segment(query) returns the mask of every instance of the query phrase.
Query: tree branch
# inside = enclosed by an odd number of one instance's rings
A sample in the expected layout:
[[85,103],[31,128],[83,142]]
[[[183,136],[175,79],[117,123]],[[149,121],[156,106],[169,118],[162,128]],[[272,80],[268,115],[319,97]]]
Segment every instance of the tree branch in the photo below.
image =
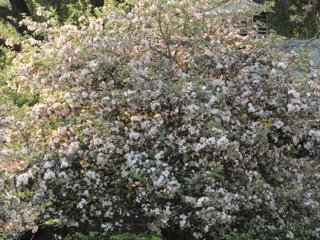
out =
[[315,36],[310,39],[307,43],[309,43],[314,40],[317,39],[320,35],[320,31],[318,31]]
[[91,0],[90,3],[93,7],[103,7],[104,5],[104,0]]
[[29,9],[27,5],[25,0],[9,0],[10,3],[12,7],[12,11],[18,14],[22,19],[23,14],[28,15],[26,16],[31,16],[30,10]]
[[0,16],[13,27],[14,27],[22,36],[25,32],[30,33],[27,28],[28,27],[22,26],[18,23],[23,19],[22,15],[21,15],[18,13],[8,9],[2,6],[0,6]]
[[[32,32],[28,30],[29,29],[25,26],[19,24],[19,22],[24,19],[23,18],[24,15],[28,16],[32,16],[29,9],[25,1],[26,0],[9,0],[12,10],[2,6],[0,6],[0,16],[15,29],[16,29],[16,31],[22,35],[28,34],[32,34]],[[0,38],[0,46],[2,46],[8,48],[13,48],[14,51],[19,52],[20,52],[22,48],[22,44],[15,44],[12,46],[10,46],[6,44],[6,40],[2,38]]]

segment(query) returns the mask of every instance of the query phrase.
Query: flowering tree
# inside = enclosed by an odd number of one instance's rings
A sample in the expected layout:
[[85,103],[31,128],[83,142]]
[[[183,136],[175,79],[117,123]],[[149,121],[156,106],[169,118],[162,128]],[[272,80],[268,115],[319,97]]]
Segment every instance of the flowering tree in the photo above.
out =
[[[4,238],[12,238],[29,229],[35,233],[40,225],[55,222],[75,228],[83,223],[91,225],[97,232],[105,234],[125,228],[124,218],[139,213],[148,218],[150,231],[161,232],[167,240],[185,237],[196,239],[299,238],[319,237],[319,152],[320,132],[316,126],[319,113],[319,70],[311,67],[307,51],[281,52],[281,41],[274,36],[262,37],[249,28],[247,36],[240,36],[241,22],[259,9],[255,6],[247,5],[235,12],[227,12],[218,0],[159,1],[139,0],[131,10],[116,8],[109,2],[96,18],[80,18],[81,26],[66,25],[60,26],[52,19],[40,24],[24,20],[28,28],[45,37],[43,41],[30,38],[26,40],[24,49],[15,59],[13,65],[4,75],[10,87],[18,92],[34,95],[38,103],[21,107],[2,105],[2,116],[0,133],[1,159],[0,229]],[[40,8],[38,14],[45,17],[50,15]]]

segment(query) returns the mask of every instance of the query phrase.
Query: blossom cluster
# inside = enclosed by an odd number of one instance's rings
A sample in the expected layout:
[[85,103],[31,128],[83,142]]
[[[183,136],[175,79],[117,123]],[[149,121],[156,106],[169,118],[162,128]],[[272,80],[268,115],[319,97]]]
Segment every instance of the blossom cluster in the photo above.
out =
[[141,0],[129,11],[108,6],[101,10],[98,18],[87,19],[80,26],[66,25],[29,25],[46,33],[45,39],[36,43],[26,39],[25,50],[16,57],[13,66],[5,72],[9,87],[17,91],[39,96],[36,104],[4,111],[0,124],[0,185],[4,193],[0,193],[0,234],[9,239],[49,221],[56,220],[68,227],[75,227],[85,223],[106,233],[126,228],[123,219],[141,213],[149,222],[150,230],[197,239],[256,238],[319,238],[320,210],[320,195],[319,155],[320,133],[316,126],[319,115],[319,78],[319,70],[311,67],[304,51],[294,54],[279,51],[282,42],[275,36],[262,37],[250,30],[247,36],[241,36],[237,24],[241,25],[241,19],[250,16],[250,12],[212,11],[222,3],[216,0],[161,1]]

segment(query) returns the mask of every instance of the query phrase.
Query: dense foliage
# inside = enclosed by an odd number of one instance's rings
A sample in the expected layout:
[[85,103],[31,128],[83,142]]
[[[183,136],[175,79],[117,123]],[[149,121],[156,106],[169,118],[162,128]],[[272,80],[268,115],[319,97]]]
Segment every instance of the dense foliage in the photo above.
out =
[[319,176],[319,69],[313,68],[307,51],[303,49],[287,52],[281,51],[282,41],[275,36],[263,37],[256,34],[253,27],[246,36],[239,36],[243,21],[259,10],[249,4],[235,12],[224,11],[219,0],[158,1],[141,0],[129,8],[118,9],[111,2],[95,13],[97,17],[79,17],[79,25],[62,25],[41,7],[36,13],[45,19],[42,23],[24,20],[28,29],[44,37],[39,40],[29,37],[23,44],[24,48],[15,58],[13,64],[2,76],[10,88],[20,94],[34,97],[34,101],[18,106],[2,99],[0,131],[0,232],[4,239],[13,239],[28,230],[35,232],[44,224],[59,224],[76,228],[85,223],[105,235],[125,228],[124,218],[138,214],[148,219],[150,231],[159,232],[167,239],[250,239],[278,238],[285,239],[320,238]]
[[155,236],[142,234],[143,235],[137,235],[129,233],[123,233],[121,234],[115,234],[107,238],[100,237],[98,236],[94,237],[82,236],[82,235],[73,237],[69,237],[62,239],[65,240],[161,240],[161,238]]

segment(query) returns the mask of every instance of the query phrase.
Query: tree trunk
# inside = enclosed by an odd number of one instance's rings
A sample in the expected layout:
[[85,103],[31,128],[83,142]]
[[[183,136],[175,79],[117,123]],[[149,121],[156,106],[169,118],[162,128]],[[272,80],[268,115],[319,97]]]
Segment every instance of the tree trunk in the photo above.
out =
[[25,0],[9,0],[11,4],[12,7],[12,11],[19,14],[22,18],[22,15],[23,13],[27,15],[27,16],[31,16],[30,10],[29,9],[27,5]]

